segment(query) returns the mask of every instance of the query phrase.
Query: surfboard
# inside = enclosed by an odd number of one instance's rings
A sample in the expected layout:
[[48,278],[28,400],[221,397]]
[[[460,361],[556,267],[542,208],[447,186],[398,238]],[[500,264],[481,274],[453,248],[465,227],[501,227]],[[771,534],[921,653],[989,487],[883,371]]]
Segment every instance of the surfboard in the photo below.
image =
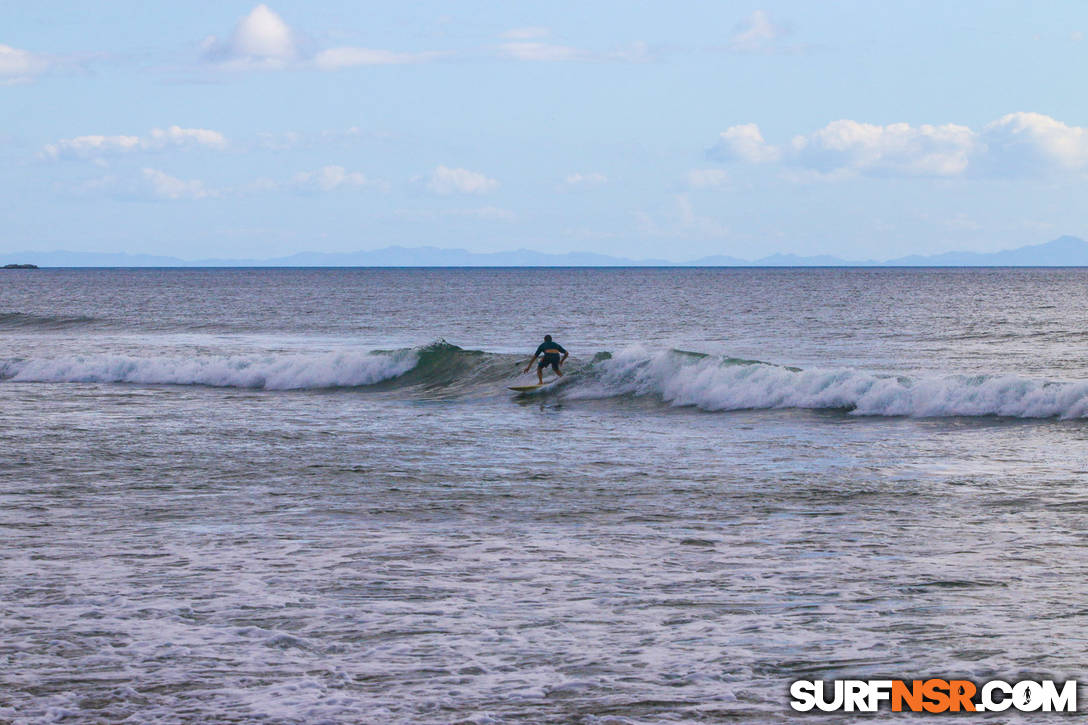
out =
[[562,379],[559,375],[550,379],[541,384],[536,384],[516,386],[511,386],[507,389],[520,393],[528,393],[557,384]]

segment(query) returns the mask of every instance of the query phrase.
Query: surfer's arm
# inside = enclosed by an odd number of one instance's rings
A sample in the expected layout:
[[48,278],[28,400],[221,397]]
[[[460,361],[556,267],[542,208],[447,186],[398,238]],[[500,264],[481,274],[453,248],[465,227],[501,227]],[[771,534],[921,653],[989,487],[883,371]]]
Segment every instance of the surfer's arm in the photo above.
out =
[[565,362],[569,355],[569,353],[565,350],[564,349],[563,354],[563,355],[560,361],[560,365],[561,365]]
[[539,356],[539,353],[535,354],[524,369],[523,372],[527,373],[535,362]]

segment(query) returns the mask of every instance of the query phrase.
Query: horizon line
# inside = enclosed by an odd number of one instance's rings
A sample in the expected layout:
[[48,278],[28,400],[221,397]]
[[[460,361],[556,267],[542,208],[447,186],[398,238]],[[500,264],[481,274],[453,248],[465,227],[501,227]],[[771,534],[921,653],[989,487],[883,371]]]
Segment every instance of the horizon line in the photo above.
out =
[[949,264],[914,265],[878,263],[874,264],[778,265],[743,264],[733,265],[699,265],[687,263],[612,265],[372,265],[133,265],[128,266],[100,265],[35,265],[31,268],[5,268],[0,265],[0,270],[5,272],[56,270],[288,270],[345,270],[362,269],[385,270],[421,270],[425,269],[456,270],[588,269],[596,270],[683,269],[772,269],[795,270],[844,269],[886,270],[973,269],[1087,269],[1088,264]]
[[[1074,263],[1038,264],[997,262],[1002,256],[1028,253],[1065,242],[1064,254],[1070,254],[1069,243],[1076,242],[1088,255],[1088,241],[1067,233],[1049,241],[990,252],[950,251],[927,254],[913,253],[882,260],[872,259],[852,260],[825,253],[806,255],[790,252],[778,252],[755,259],[747,259],[727,254],[711,254],[685,261],[651,258],[640,259],[589,251],[545,252],[525,248],[490,252],[475,252],[460,248],[387,246],[375,249],[339,252],[303,251],[260,259],[230,257],[186,259],[167,254],[63,250],[37,251],[26,250],[0,254],[0,260],[11,260],[10,266],[31,263],[30,259],[43,260],[46,267],[61,268],[395,268],[522,268],[544,267],[565,268],[701,268],[763,267],[770,268],[817,267],[831,268],[874,267],[1071,267],[1088,266],[1088,258]],[[402,262],[367,264],[365,256],[384,254],[391,256],[406,253],[418,256],[461,256],[468,263],[428,263]],[[488,263],[488,260],[513,255],[534,255],[540,262]],[[93,262],[89,264],[60,263],[51,265],[42,258],[66,256]],[[364,257],[361,263],[322,263],[322,258]],[[310,263],[291,264],[295,259],[308,257],[314,260]],[[943,263],[937,260],[956,256],[969,258]],[[94,257],[121,264],[94,264]],[[592,259],[586,263],[566,263],[580,257]],[[151,263],[124,263],[143,258]]]

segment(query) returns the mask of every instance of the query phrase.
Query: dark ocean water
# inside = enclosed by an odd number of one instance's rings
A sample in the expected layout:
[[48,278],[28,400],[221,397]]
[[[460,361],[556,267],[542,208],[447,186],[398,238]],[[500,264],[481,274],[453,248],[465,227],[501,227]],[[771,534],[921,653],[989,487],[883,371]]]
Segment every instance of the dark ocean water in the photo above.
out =
[[[953,675],[975,679],[1084,679],[1088,665],[1088,488],[1088,270],[749,269],[211,270],[4,270],[0,286],[0,721],[161,722],[789,722],[788,684],[796,678]],[[528,397],[505,390],[546,332],[572,352],[562,382]]]

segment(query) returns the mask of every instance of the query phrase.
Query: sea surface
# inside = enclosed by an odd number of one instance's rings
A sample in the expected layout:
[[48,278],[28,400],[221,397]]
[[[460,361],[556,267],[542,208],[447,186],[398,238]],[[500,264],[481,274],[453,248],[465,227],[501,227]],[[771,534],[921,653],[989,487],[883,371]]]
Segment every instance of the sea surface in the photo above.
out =
[[[42,270],[0,273],[0,723],[527,723],[788,722],[791,680],[873,677],[1088,680],[1088,269],[240,269]],[[507,391],[546,332],[572,352],[562,380],[529,396]]]

